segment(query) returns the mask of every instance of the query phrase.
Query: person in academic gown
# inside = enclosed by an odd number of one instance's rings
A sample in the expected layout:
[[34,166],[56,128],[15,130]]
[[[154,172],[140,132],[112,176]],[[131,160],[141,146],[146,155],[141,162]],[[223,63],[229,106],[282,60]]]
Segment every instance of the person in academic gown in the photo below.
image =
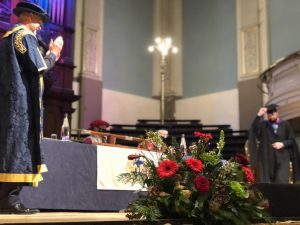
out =
[[[294,133],[288,121],[279,118],[279,113],[276,104],[272,104],[265,107],[260,108],[255,118],[249,131],[249,142],[250,160],[251,164],[254,168],[256,175],[256,182],[267,183],[274,183],[289,184],[289,162],[293,161],[293,178],[295,183],[300,179],[299,172],[299,157],[298,148],[295,140]],[[267,113],[267,119],[262,118]]]
[[52,67],[59,58],[63,45],[63,41],[62,37],[58,37],[55,41],[50,41],[48,53],[44,58],[39,50],[38,41],[36,37],[36,32],[41,29],[43,23],[49,22],[49,16],[41,7],[32,3],[24,2],[19,2],[13,12],[18,17],[19,22],[0,39],[0,131],[0,213],[34,213],[39,211],[26,208],[21,202],[19,196],[22,186],[27,185],[36,186],[42,179],[41,173],[47,171],[46,166],[43,161],[40,145],[42,138],[42,114],[43,74]]
[[[110,125],[109,123],[103,120],[99,119],[92,121],[90,124],[89,130],[91,131],[102,132],[107,132],[107,130]],[[96,145],[100,143],[106,143],[108,137],[104,135],[100,135],[95,133],[93,135],[93,133],[87,137],[83,139],[83,143],[88,144],[96,144]]]

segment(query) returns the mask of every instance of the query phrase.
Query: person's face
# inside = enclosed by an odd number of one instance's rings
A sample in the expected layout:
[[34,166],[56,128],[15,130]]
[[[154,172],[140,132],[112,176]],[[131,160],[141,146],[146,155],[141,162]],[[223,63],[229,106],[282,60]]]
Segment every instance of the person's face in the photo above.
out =
[[101,132],[101,131],[105,131],[106,130],[106,126],[95,126],[94,129],[94,131]]
[[36,14],[32,13],[30,13],[30,16],[31,22],[29,26],[29,28],[32,32],[36,34],[37,31],[42,29],[43,22],[42,17]]
[[274,122],[278,119],[279,113],[277,112],[272,112],[274,113],[269,113],[267,114],[268,120]]

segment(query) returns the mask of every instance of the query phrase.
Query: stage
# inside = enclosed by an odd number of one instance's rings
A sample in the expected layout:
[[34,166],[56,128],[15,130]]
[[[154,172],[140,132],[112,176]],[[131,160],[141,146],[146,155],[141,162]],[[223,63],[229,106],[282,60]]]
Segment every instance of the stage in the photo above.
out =
[[[82,212],[42,212],[37,214],[27,215],[0,215],[0,224],[31,225],[29,224],[36,225],[40,224],[43,225],[50,225],[57,224],[62,225],[73,224],[96,225],[100,224],[104,225],[138,225],[136,224],[145,225],[152,224],[146,221],[138,220],[134,220],[132,221],[127,218],[125,213],[114,213]],[[175,220],[164,220],[160,223],[155,225],[193,225],[185,221]],[[300,221],[287,221],[283,222],[277,222],[273,225],[286,225],[290,224],[295,225],[300,225]],[[261,223],[259,224],[252,224],[255,225],[268,225]]]
[[[44,174],[44,180],[38,188],[24,187],[21,193],[21,199],[26,207],[40,209],[41,213],[30,215],[0,215],[0,224],[41,224],[45,225],[50,224],[85,224],[89,225],[104,224],[108,225],[113,224],[121,224],[126,225],[137,224],[141,224],[145,225],[150,223],[145,221],[132,221],[128,220],[123,212],[127,208],[128,204],[137,198],[137,194],[133,191],[117,190],[98,190],[96,186],[97,180],[97,146],[70,142],[62,142],[57,140],[45,139],[42,145],[45,151],[45,159],[50,172]],[[274,221],[289,221],[274,224],[291,224],[300,225],[300,184],[289,185],[287,184],[256,184],[253,186],[260,190],[269,201],[270,205],[269,212]],[[158,224],[180,225],[189,223],[176,220],[172,221],[163,221]],[[111,161],[112,165],[119,162],[114,156]],[[124,149],[124,153],[127,157],[126,149]]]

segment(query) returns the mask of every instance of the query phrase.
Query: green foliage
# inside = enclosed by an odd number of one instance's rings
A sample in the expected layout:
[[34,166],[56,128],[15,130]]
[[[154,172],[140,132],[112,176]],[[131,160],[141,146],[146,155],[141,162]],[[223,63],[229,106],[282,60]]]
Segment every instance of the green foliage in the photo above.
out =
[[145,181],[147,177],[144,173],[134,171],[130,173],[124,173],[120,174],[117,178],[117,180],[122,182],[125,183],[131,183],[132,185],[137,183],[143,186]]
[[128,206],[128,211],[127,217],[130,219],[135,219],[137,218],[144,219],[155,222],[156,221],[158,221],[161,216],[162,216],[155,202],[149,201],[150,200],[144,197],[141,197],[138,199],[133,203]]
[[221,130],[219,140],[217,144],[218,155],[221,155],[221,153],[225,145],[225,135],[223,130]]
[[221,155],[217,154],[216,153],[215,151],[211,151],[209,152],[201,152],[198,156],[198,158],[204,162],[208,165],[208,164],[211,165],[215,165],[219,163],[221,158]]
[[176,137],[172,136],[171,139],[171,145],[175,148],[179,148],[180,146],[176,139]]
[[128,206],[128,217],[131,219],[146,219],[150,221],[156,221],[167,218],[179,218],[190,220],[193,224],[206,225],[224,225],[228,224],[245,225],[250,224],[254,221],[260,220],[270,222],[268,215],[264,210],[267,204],[261,193],[251,188],[253,182],[251,169],[240,164],[233,159],[228,161],[222,160],[222,150],[225,144],[224,131],[220,131],[220,137],[216,149],[209,149],[209,142],[213,137],[209,134],[205,134],[195,131],[195,135],[199,137],[199,141],[189,146],[188,155],[184,155],[183,151],[173,146],[166,146],[156,132],[148,131],[147,137],[154,145],[159,147],[161,156],[159,157],[158,162],[141,155],[136,156],[145,158],[144,169],[119,175],[119,180],[128,183],[137,183],[142,184],[142,188],[147,188],[147,195],[140,197]]
[[155,146],[159,149],[163,150],[167,148],[165,143],[163,141],[161,137],[158,133],[159,132],[155,132],[151,130],[146,131],[146,135],[148,140],[149,138]]

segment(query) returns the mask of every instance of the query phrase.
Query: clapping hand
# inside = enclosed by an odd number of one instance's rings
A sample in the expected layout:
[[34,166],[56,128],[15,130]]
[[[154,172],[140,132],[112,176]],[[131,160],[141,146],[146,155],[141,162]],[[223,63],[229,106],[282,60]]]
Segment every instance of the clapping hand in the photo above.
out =
[[55,40],[51,39],[49,46],[49,50],[50,52],[55,54],[56,56],[56,62],[59,59],[61,51],[63,47],[64,42],[62,36],[58,36]]

